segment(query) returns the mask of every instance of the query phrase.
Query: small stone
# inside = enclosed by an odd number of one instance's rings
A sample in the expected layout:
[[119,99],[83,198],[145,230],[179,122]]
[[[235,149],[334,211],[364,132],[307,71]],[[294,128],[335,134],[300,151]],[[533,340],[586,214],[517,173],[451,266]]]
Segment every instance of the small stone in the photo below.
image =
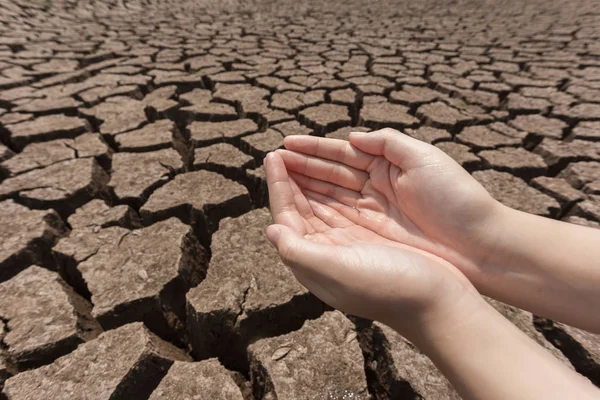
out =
[[287,346],[283,346],[281,347],[280,347],[274,351],[271,357],[271,360],[276,361],[280,360],[286,356],[292,349],[291,347]]
[[150,394],[150,390],[167,372],[174,360],[189,361],[189,357],[179,349],[157,337],[140,323],[132,323],[104,333],[95,339],[81,345],[71,353],[58,359],[51,364],[34,370],[22,372],[6,381],[4,392],[10,400],[23,400],[37,398],[64,400],[79,398],[106,400],[117,398],[134,398]]
[[357,332],[355,331],[351,331],[346,337],[345,341],[346,343],[350,343],[351,342],[357,338]]
[[494,198],[509,207],[522,211],[543,216],[548,216],[555,215],[560,209],[560,204],[554,199],[529,186],[522,180],[508,173],[491,170],[477,171],[472,174]]
[[363,356],[357,341],[346,341],[346,337],[355,327],[340,311],[325,312],[319,319],[306,321],[300,330],[285,335],[262,339],[250,345],[248,350],[251,367],[250,375],[254,386],[254,392],[258,397],[273,396],[280,399],[313,398],[339,398],[366,399],[370,398],[363,366]]
[[148,280],[149,277],[148,274],[145,269],[141,269],[139,270],[138,271],[138,275],[141,279],[145,281]]

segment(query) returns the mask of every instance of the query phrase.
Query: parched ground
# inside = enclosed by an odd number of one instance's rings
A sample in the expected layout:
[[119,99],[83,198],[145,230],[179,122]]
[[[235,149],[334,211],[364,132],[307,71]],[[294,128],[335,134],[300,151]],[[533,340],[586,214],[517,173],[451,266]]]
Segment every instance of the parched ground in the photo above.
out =
[[[300,133],[345,139],[350,131],[393,127],[441,148],[463,165],[500,201],[525,211],[588,226],[600,227],[600,12],[594,0],[381,1],[89,0],[4,0],[0,2],[0,394],[9,399],[402,399],[455,399],[459,397],[435,367],[415,347],[384,326],[357,320],[326,307],[296,282],[264,238],[264,228],[270,223],[262,163],[265,154],[282,146],[283,137]],[[561,360],[600,386],[600,339],[594,335],[491,301],[500,312]]]

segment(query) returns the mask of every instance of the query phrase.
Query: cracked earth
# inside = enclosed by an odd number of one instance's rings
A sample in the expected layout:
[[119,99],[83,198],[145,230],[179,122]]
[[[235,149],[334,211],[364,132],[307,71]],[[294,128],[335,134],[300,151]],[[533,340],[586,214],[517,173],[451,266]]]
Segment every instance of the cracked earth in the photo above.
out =
[[[0,398],[13,399],[391,399],[458,399],[458,395],[427,357],[389,328],[331,310],[299,285],[266,240],[264,230],[270,222],[262,162],[266,153],[281,147],[285,135],[314,135],[345,139],[350,132],[392,127],[441,148],[467,169],[501,202],[526,212],[600,228],[600,14],[594,1],[403,1],[361,2],[192,0],[4,0],[0,7]],[[496,309],[567,365],[600,386],[600,337],[491,300]]]

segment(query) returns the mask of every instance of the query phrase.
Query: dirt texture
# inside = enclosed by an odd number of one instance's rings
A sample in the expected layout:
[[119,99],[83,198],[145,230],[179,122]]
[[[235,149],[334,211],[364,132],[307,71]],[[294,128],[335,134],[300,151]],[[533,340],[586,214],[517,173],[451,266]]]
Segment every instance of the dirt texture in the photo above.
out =
[[[597,229],[600,225],[600,19],[595,0],[392,1],[234,0],[0,0],[0,399],[347,399],[453,399],[459,396],[427,357],[388,327],[333,311],[300,285],[263,235],[270,222],[263,159],[290,135],[313,135],[347,140],[350,132],[392,127],[443,150],[470,172],[498,201],[520,210]],[[501,314],[568,366],[600,386],[600,337],[490,300]]]

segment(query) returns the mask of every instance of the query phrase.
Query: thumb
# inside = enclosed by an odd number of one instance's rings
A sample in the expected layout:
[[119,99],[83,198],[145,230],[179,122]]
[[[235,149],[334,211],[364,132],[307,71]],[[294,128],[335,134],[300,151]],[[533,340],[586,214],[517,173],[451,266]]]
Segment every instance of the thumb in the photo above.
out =
[[335,258],[331,246],[314,242],[306,239],[305,238],[286,226],[278,224],[268,226],[266,233],[268,240],[276,247],[284,263],[294,269],[302,270],[302,272],[316,272],[323,273],[324,269],[334,264]]
[[380,130],[367,133],[365,132],[352,132],[349,137],[349,141],[353,146],[366,153],[377,156],[382,156],[392,163],[400,167],[406,163],[417,159],[429,150],[430,145],[391,128],[385,128]]

